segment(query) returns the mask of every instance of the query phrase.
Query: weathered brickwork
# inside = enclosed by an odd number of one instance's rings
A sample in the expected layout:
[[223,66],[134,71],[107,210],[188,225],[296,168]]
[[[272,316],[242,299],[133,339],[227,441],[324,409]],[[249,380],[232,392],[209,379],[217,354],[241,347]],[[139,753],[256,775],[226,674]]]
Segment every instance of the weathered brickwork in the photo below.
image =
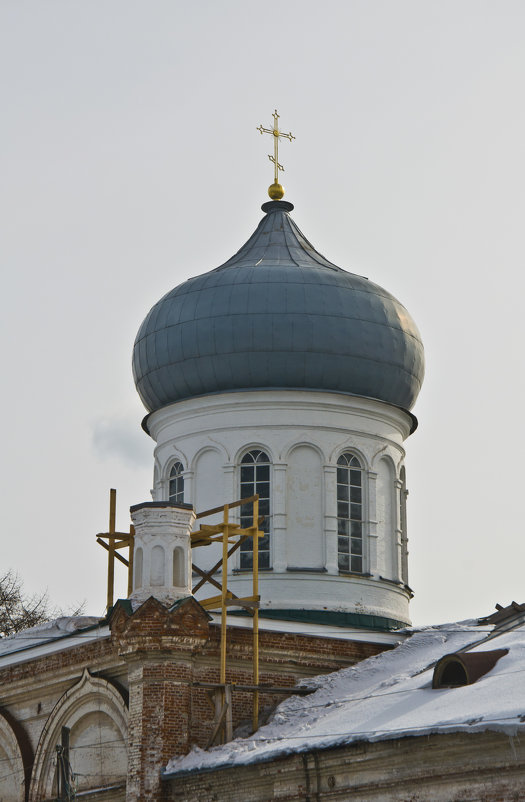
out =
[[0,669],[0,682],[5,690],[12,683],[19,683],[29,679],[32,683],[41,679],[47,681],[50,676],[63,674],[68,668],[78,669],[81,665],[96,664],[102,671],[105,666],[109,667],[114,664],[116,654],[113,645],[109,639],[102,639],[98,641],[92,641],[88,643],[59,651]]
[[[134,802],[157,801],[167,792],[166,784],[160,782],[160,770],[173,755],[186,753],[193,745],[206,746],[213,727],[214,711],[206,689],[195,687],[195,683],[215,683],[219,681],[220,628],[210,623],[207,615],[193,599],[171,612],[151,598],[135,614],[117,605],[110,623],[111,636],[0,668],[0,716],[4,710],[2,733],[6,731],[14,771],[19,779],[17,795],[1,797],[3,802],[31,802],[28,789],[36,769],[33,763],[43,736],[61,699],[78,683],[86,667],[91,675],[103,678],[118,690],[128,707],[128,758],[127,791],[116,780],[114,789],[96,798]],[[385,647],[379,645],[260,630],[260,684],[292,688],[299,679],[336,670],[382,651]],[[252,633],[249,628],[233,627],[228,630],[227,683],[252,685]],[[251,721],[253,694],[243,691],[233,691],[233,725]],[[286,696],[281,693],[260,693],[260,706],[263,711],[278,704]],[[100,709],[89,712],[91,716],[100,714]],[[96,776],[91,787],[97,787]]]
[[[292,688],[299,679],[334,671],[381,652],[386,647],[375,644],[328,639],[262,630],[259,639],[260,653],[259,682],[266,685]],[[253,684],[252,651],[252,635],[249,629],[234,628],[228,632],[227,682],[242,685]],[[192,692],[192,712],[190,742],[204,748],[210,735],[214,713],[207,692],[202,689],[194,688]],[[220,631],[218,627],[210,627],[210,636],[199,652],[199,659],[194,665],[193,682],[219,682]],[[251,720],[252,704],[252,694],[236,690],[233,695],[233,727],[246,720]],[[281,694],[260,693],[260,708],[274,707],[285,697]]]
[[312,802],[358,800],[362,802],[524,802],[525,743],[497,733],[456,734],[411,737],[377,743],[360,743],[341,748],[309,752],[255,765],[187,775],[164,781],[164,799],[168,802],[278,802]]

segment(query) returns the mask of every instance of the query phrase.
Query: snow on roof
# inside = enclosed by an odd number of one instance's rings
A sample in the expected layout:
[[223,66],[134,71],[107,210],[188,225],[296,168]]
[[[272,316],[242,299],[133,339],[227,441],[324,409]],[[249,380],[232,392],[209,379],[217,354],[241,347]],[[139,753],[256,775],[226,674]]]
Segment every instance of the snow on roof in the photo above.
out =
[[[20,661],[20,652],[26,653],[27,660],[34,655],[32,650],[66,638],[73,638],[71,645],[76,645],[77,636],[83,631],[95,629],[101,622],[101,617],[83,616],[75,616],[71,617],[61,617],[24,630],[18,633],[0,639],[0,664],[4,665],[13,661],[8,659],[8,655],[17,655],[16,663]],[[85,633],[90,638],[102,633],[106,636],[107,627],[100,627],[94,635]]]
[[[334,747],[361,741],[369,742],[435,733],[497,731],[512,735],[525,730],[525,651],[525,626],[498,634],[491,625],[481,627],[472,621],[408,630],[411,637],[395,648],[334,673],[305,681],[306,685],[318,687],[315,693],[305,697],[291,696],[278,706],[270,722],[248,738],[235,740],[206,752],[196,747],[187,756],[174,758],[166,766],[164,777],[191,771],[209,770],[266,761],[292,753]],[[466,648],[470,651],[509,650],[489,672],[472,684],[454,688],[432,689],[433,667],[442,656]]]

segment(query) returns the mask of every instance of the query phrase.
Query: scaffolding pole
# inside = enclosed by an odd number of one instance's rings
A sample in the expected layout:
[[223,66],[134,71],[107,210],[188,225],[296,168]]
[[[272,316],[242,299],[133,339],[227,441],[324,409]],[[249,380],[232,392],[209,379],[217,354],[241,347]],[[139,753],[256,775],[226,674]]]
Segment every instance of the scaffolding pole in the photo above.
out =
[[[259,516],[259,500],[258,495],[253,503],[253,536],[252,540],[253,548],[253,587],[252,594],[255,600],[259,594],[258,583],[258,542],[259,536],[258,532]],[[258,626],[259,622],[258,618],[259,614],[258,605],[255,605],[253,612],[252,626],[253,632],[253,685],[259,686],[259,635]],[[253,703],[252,726],[254,732],[257,730],[259,713],[259,693],[256,689],[253,694]]]
[[113,605],[114,583],[114,566],[115,544],[116,520],[116,489],[111,488],[110,491],[110,499],[108,543],[108,575],[107,598],[107,609],[109,610]]
[[227,610],[226,601],[228,596],[227,579],[228,546],[229,524],[229,506],[224,504],[223,517],[222,550],[222,566],[221,570],[222,574],[221,578],[222,590],[221,597],[222,601],[221,606],[221,633],[220,676],[220,683],[224,685],[226,682],[226,664]]
[[[117,490],[112,488],[110,492],[109,517],[109,531],[96,534],[96,540],[108,553],[107,592],[107,611],[113,606],[114,600],[115,566],[115,559],[122,563],[128,570],[127,593],[131,595],[133,588],[134,532],[134,526],[130,524],[129,533],[116,532],[116,506]],[[118,552],[122,549],[128,549],[128,560]]]
[[[223,524],[201,525],[199,529],[191,533],[192,552],[197,546],[205,546],[222,542],[222,556],[211,569],[204,570],[192,563],[193,570],[201,578],[192,589],[193,595],[207,582],[218,590],[221,594],[199,601],[205,610],[221,609],[220,655],[220,681],[215,699],[216,711],[216,721],[210,744],[214,741],[223,729],[226,741],[232,738],[232,686],[226,683],[227,651],[227,607],[234,606],[242,608],[252,615],[253,672],[253,685],[249,687],[253,694],[252,726],[254,731],[258,728],[259,708],[259,564],[258,538],[265,535],[259,528],[262,522],[259,518],[259,496],[255,495],[196,514],[196,518],[200,519],[223,512]],[[132,594],[133,586],[134,539],[135,529],[130,525],[129,533],[116,532],[116,489],[110,489],[109,532],[97,534],[97,542],[108,551],[107,609],[112,608],[114,600],[115,558],[128,568],[128,596]],[[250,536],[252,540],[252,595],[239,598],[228,589],[228,560]],[[230,510],[252,503],[252,525],[245,528],[230,520]],[[129,548],[128,560],[118,552],[124,548]],[[220,583],[212,576],[221,568]]]

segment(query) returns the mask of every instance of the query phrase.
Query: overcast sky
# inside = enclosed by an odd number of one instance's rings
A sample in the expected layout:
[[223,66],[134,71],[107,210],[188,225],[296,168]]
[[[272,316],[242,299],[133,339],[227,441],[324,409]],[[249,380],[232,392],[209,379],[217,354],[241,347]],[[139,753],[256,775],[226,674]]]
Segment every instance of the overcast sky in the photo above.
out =
[[152,443],[139,426],[144,413],[132,381],[130,359],[135,333],[150,307],[175,284],[223,263],[255,229],[273,172],[267,157],[271,143],[255,130],[278,107],[282,128],[297,137],[281,146],[286,198],[295,204],[294,220],[327,259],[382,284],[406,305],[419,327],[426,347],[427,377],[415,411],[421,425],[407,443],[412,619],[420,625],[489,614],[496,603],[525,602],[523,509],[525,496],[524,270],[525,156],[525,4],[520,0],[289,0],[271,4],[246,0],[0,0],[0,162],[2,439],[0,568],[18,570],[28,591],[48,590],[51,600],[65,609],[85,599],[87,613],[105,611],[105,557],[94,536],[106,530],[109,487],[118,488],[118,528],[128,528],[128,505],[148,499],[152,480]]

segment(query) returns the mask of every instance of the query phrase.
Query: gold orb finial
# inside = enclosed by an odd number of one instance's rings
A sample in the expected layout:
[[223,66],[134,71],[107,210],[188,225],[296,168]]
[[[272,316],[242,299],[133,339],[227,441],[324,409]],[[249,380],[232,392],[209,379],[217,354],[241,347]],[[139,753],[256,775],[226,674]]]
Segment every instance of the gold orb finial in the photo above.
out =
[[282,185],[277,182],[273,182],[268,189],[268,194],[271,200],[281,200],[284,195],[284,189]]
[[278,181],[278,175],[279,171],[284,171],[284,167],[278,162],[278,150],[279,138],[282,137],[291,141],[296,138],[290,133],[284,133],[279,130],[278,125],[279,116],[276,109],[273,114],[274,120],[274,124],[273,129],[264,128],[261,124],[257,129],[261,134],[266,133],[273,135],[274,141],[274,156],[269,155],[269,159],[274,165],[274,183],[269,187],[268,191],[269,197],[273,200],[281,200],[284,195],[284,189]]

